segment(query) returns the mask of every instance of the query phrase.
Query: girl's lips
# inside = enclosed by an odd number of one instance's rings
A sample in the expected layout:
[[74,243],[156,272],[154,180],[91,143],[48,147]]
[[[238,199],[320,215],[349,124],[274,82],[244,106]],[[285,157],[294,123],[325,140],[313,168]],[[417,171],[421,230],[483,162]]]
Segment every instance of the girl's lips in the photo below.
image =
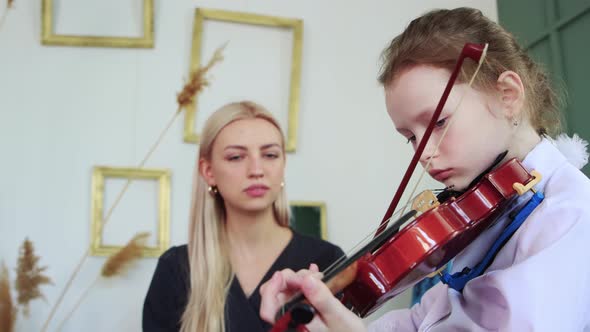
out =
[[445,169],[441,170],[435,169],[430,170],[429,173],[434,179],[440,182],[442,182],[447,179],[453,174],[453,170],[449,168],[450,169]]

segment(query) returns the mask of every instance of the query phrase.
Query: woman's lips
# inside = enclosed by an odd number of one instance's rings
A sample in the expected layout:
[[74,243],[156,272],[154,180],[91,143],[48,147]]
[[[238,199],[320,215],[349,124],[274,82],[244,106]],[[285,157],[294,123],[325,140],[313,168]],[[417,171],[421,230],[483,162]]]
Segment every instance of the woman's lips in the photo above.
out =
[[264,185],[252,185],[250,186],[243,191],[247,192],[245,193],[251,197],[259,197],[264,196],[269,189],[270,188]]

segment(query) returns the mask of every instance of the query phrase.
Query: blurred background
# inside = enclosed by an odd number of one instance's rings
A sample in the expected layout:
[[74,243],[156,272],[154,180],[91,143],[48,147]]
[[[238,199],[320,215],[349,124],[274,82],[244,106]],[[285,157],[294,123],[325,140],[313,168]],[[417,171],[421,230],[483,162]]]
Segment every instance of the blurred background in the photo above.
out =
[[[590,30],[590,3],[586,0],[538,0],[516,1],[501,0],[355,1],[329,0],[270,1],[264,0],[124,0],[57,0],[15,1],[0,0],[0,261],[4,262],[13,278],[20,247],[26,237],[31,240],[44,272],[54,283],[41,286],[45,299],[31,303],[29,318],[19,314],[15,331],[39,331],[75,268],[97,235],[104,247],[124,245],[136,232],[152,232],[147,244],[153,247],[185,244],[192,177],[198,145],[185,133],[197,134],[208,115],[226,102],[249,99],[266,106],[293,135],[294,150],[287,155],[286,187],[289,199],[322,206],[325,213],[325,238],[348,250],[378,225],[412,156],[412,149],[394,129],[385,110],[383,92],[376,79],[381,51],[412,19],[430,9],[468,6],[477,8],[512,31],[533,56],[547,66],[555,82],[568,90],[568,106],[563,110],[568,132],[590,139],[590,95],[585,81],[590,77],[588,34]],[[145,256],[123,275],[95,282],[106,257],[90,253],[54,315],[48,331],[54,331],[83,292],[91,288],[78,308],[64,324],[62,331],[140,331],[142,305],[157,259]],[[226,43],[223,61],[209,71],[210,84],[198,98],[192,120],[180,114],[143,168],[168,171],[170,184],[166,214],[169,234],[161,230],[161,180],[134,181],[102,232],[92,231],[93,203],[102,192],[103,214],[114,202],[127,179],[106,177],[103,187],[93,189],[92,178],[95,167],[132,168],[139,164],[177,110],[176,95],[189,77],[191,64],[204,64],[218,47]],[[300,67],[293,69],[294,29],[259,26],[215,20],[195,21],[196,9],[214,9],[302,20],[303,29]],[[58,36],[117,36],[125,45],[81,46]],[[411,296],[409,291],[394,299],[384,310],[410,306]],[[292,111],[293,73],[301,75],[295,115]],[[145,31],[146,17],[153,22],[153,39]],[[152,15],[146,16],[145,7],[153,3]],[[91,43],[95,38],[81,38],[78,43]],[[436,183],[427,181],[424,187],[437,187]]]

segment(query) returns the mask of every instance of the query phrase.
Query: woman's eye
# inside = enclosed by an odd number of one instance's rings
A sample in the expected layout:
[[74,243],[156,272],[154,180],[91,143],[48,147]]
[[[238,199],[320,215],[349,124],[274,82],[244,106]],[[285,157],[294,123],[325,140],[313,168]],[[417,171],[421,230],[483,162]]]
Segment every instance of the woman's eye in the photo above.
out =
[[416,141],[416,137],[414,136],[410,136],[412,137],[407,138],[407,143],[411,143],[410,142],[414,143]]
[[229,161],[237,161],[243,158],[242,157],[241,155],[230,155],[232,156],[228,156],[227,159]]
[[263,155],[266,156],[264,157],[271,159],[275,159],[279,157],[278,153],[267,153]]

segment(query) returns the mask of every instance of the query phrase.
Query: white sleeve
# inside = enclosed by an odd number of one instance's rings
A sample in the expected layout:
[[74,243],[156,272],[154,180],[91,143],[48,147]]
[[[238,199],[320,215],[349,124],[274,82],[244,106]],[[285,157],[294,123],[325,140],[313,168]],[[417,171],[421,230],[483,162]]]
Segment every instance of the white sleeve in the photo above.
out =
[[371,324],[368,329],[373,332],[414,331],[575,331],[590,330],[590,226],[590,215],[585,211],[574,211],[547,205],[533,213],[496,258],[489,272],[468,282],[461,293],[439,283],[424,294],[422,302],[409,309],[390,312]]
[[446,296],[447,286],[441,283],[439,283],[426,291],[423,295],[420,302],[416,304],[410,309],[393,310],[385,314],[381,317],[371,323],[368,328],[369,332],[381,332],[404,331],[417,331],[420,326],[422,325],[424,318],[429,311],[430,307],[436,302],[438,298]]
[[467,283],[462,294],[450,288],[448,294],[449,316],[438,318],[437,326],[430,331],[458,330],[483,331],[581,331],[589,327],[590,292],[590,251],[587,246],[590,241],[590,219],[587,214],[572,213],[562,209],[546,209],[551,211],[542,211],[521,229],[512,250],[503,253],[502,259],[511,261],[506,268],[491,271]]

